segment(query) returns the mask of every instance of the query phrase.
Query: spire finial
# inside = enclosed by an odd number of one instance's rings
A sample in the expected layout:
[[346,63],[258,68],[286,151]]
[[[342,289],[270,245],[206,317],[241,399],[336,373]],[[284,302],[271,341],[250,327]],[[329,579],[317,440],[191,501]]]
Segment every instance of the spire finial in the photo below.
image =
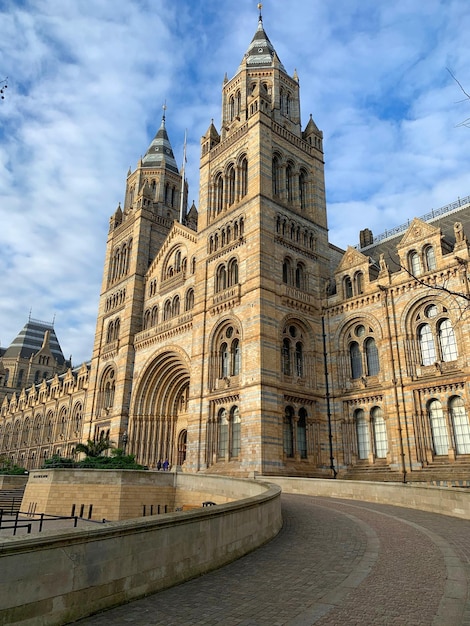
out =
[[166,98],[162,107],[163,111],[162,120],[165,121],[166,117],[166,109],[167,111]]
[[262,3],[258,3],[257,7],[259,11],[259,20],[262,21],[262,10],[263,6]]

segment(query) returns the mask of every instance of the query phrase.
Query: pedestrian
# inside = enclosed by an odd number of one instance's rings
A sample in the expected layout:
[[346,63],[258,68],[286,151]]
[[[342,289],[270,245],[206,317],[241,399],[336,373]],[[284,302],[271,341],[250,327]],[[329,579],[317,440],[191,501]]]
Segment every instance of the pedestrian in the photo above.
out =
[[169,463],[168,459],[166,459],[163,464],[163,469],[164,471],[168,471],[169,469]]
[[162,467],[162,465],[161,460],[158,460],[156,467],[157,471],[160,471]]

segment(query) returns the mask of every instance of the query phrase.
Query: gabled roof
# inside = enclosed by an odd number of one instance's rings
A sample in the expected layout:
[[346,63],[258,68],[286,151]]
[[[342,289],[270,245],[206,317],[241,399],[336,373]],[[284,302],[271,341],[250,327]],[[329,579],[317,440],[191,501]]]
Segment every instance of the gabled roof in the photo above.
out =
[[163,116],[161,125],[150,145],[145,155],[142,159],[142,167],[164,167],[178,174],[179,170],[177,165],[165,126],[165,116]]
[[30,358],[30,356],[40,351],[43,345],[44,338],[46,331],[49,331],[49,347],[53,356],[60,366],[64,364],[65,360],[52,323],[35,320],[30,318],[21,331],[6,350],[3,359],[14,358]]

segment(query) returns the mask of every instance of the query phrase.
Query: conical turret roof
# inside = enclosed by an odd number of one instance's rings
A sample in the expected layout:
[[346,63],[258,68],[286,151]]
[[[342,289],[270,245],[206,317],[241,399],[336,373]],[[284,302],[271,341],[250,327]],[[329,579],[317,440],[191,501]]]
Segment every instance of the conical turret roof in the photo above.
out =
[[285,69],[280,61],[278,56],[264,29],[261,13],[260,13],[257,30],[244,57],[244,62],[248,68],[261,67],[270,67],[273,65],[273,61],[276,59],[280,67],[285,73]]
[[179,171],[168,136],[165,125],[165,116],[164,114],[160,127],[150,145],[145,155],[142,159],[142,167],[164,167],[176,173],[179,173]]

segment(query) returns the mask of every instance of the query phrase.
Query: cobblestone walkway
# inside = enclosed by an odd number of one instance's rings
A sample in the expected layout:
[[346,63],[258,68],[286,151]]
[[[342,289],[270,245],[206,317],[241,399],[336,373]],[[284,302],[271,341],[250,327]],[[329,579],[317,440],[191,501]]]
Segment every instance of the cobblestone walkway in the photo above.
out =
[[175,626],[179,625],[268,626],[375,626],[470,626],[470,607],[467,601],[467,589],[470,577],[470,522],[409,509],[368,503],[302,496],[282,495],[284,527],[273,541],[230,565],[173,588],[77,622],[80,626]]

